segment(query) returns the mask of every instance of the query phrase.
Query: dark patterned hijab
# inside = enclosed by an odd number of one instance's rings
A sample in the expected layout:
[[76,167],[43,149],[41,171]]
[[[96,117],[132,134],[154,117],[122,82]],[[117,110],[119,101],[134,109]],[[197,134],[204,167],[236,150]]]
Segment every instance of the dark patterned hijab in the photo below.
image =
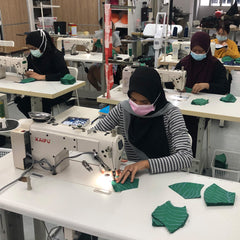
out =
[[187,76],[186,87],[192,88],[195,83],[208,83],[212,80],[216,62],[217,62],[217,58],[213,57],[211,52],[210,45],[210,38],[208,34],[204,32],[197,32],[192,36],[191,43],[191,51],[195,46],[199,46],[204,49],[207,54],[206,58],[200,61],[198,61],[194,60],[190,54],[181,60],[181,64],[187,72]]

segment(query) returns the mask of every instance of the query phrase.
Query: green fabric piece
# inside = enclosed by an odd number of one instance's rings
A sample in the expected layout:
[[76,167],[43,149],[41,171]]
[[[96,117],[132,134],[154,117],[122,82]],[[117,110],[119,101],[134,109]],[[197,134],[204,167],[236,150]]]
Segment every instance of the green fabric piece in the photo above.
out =
[[192,100],[191,104],[194,105],[205,105],[210,101],[208,99],[198,98],[200,99],[196,99]]
[[166,54],[167,54],[173,51],[172,44],[169,44],[166,48]]
[[200,192],[204,185],[202,184],[193,183],[189,182],[184,182],[180,183],[177,183],[169,186],[172,190],[176,192],[180,195],[185,199],[200,198],[201,196]]
[[98,38],[94,45],[98,48],[102,48],[101,40],[99,39]]
[[233,60],[235,60],[231,57],[229,56],[225,56],[222,58],[222,62],[229,62]]
[[185,91],[188,93],[191,93],[192,92],[192,88],[185,87]]
[[227,94],[225,97],[221,97],[220,100],[220,101],[227,102],[232,102],[233,103],[237,100],[235,96],[231,94]]
[[240,64],[240,58],[237,58],[233,61],[236,63]]
[[204,193],[204,199],[207,206],[219,206],[230,205],[234,205],[235,200],[235,196],[236,194],[232,192],[229,192],[227,191],[215,184],[213,184],[207,188]]
[[27,83],[32,82],[37,80],[34,78],[25,78],[27,79],[22,79],[20,83]]
[[216,155],[215,158],[215,162],[214,166],[218,168],[222,168],[226,169],[228,168],[228,164],[226,164],[226,156],[223,152],[223,154]]
[[65,74],[64,77],[61,78],[61,83],[65,85],[70,85],[75,83],[76,81],[75,77],[70,74]]
[[159,224],[157,223],[161,224],[158,226],[160,226],[164,225],[168,230],[171,233],[175,232],[177,230],[181,227],[183,227],[189,215],[188,214],[186,208],[186,206],[182,207],[176,207],[172,205],[170,201],[168,201],[163,204],[164,205],[159,206],[153,211],[152,216],[152,224],[154,227],[156,223]]
[[112,181],[112,185],[115,192],[119,192],[131,189],[138,188],[139,180],[138,178],[135,178],[133,182],[130,182],[130,179],[127,179],[123,184],[121,183],[116,183],[116,181]]

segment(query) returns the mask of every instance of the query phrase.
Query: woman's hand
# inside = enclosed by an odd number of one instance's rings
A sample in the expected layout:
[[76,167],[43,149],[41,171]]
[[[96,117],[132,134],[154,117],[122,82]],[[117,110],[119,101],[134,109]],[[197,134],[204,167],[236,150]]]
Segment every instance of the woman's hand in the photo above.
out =
[[198,83],[194,84],[194,85],[192,89],[192,93],[198,93],[202,90],[205,89],[209,89],[209,83]]
[[45,80],[46,79],[46,75],[41,75],[33,71],[26,71],[25,75],[29,78],[33,78],[37,80]]
[[150,168],[149,161],[147,160],[143,160],[136,163],[126,166],[122,172],[121,172],[119,176],[116,180],[117,183],[121,182],[123,184],[126,180],[129,176],[131,180],[130,180],[132,183],[136,174],[139,170],[148,169]]

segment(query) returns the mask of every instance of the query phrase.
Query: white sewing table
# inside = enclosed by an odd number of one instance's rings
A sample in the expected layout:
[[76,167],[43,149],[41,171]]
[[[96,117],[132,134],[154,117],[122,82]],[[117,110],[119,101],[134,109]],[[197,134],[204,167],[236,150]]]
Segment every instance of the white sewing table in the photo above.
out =
[[[220,101],[220,98],[224,96],[222,95],[203,93],[196,94],[188,93],[181,93],[182,99],[175,95],[181,95],[174,90],[169,89],[165,89],[165,93],[168,100],[174,105],[178,107],[183,115],[195,116],[200,118],[198,130],[197,144],[196,155],[196,163],[194,160],[191,172],[201,173],[204,167],[205,163],[201,161],[202,141],[204,132],[205,120],[206,118],[219,120],[226,121],[240,122],[240,97],[236,97],[237,101],[234,103],[227,103]],[[122,89],[121,85],[120,85],[110,91],[110,98],[108,99],[102,95],[97,98],[98,102],[115,105],[124,100],[128,99],[127,94],[122,93]],[[201,98],[208,99],[209,103],[203,106],[191,105],[192,100],[197,98]]]
[[[151,175],[144,173],[138,175],[139,180],[139,188],[118,193],[113,192],[109,195],[93,191],[97,184],[97,180],[100,176],[99,169],[93,165],[94,173],[90,173],[83,168],[82,164],[77,161],[71,161],[69,167],[64,171],[55,176],[42,172],[43,177],[31,177],[32,186],[32,190],[28,191],[26,183],[19,182],[0,193],[0,208],[13,212],[82,232],[83,232],[111,240],[169,240],[192,239],[197,240],[210,239],[227,240],[225,239],[238,240],[240,235],[240,203],[239,199],[240,193],[240,184],[236,182],[227,181],[184,172],[165,173],[161,174]],[[151,214],[156,207],[168,201],[169,199],[173,205],[180,207],[186,206],[189,217],[184,226],[171,235],[165,227],[152,227],[152,223]],[[213,183],[216,183],[221,187],[229,191],[236,192],[236,200],[234,206],[227,206],[207,207],[204,201],[203,196],[204,190]],[[200,199],[193,199],[185,200],[167,186],[179,182],[191,182],[204,184]],[[16,178],[23,172],[14,168],[11,153],[0,159],[0,188]]]
[[19,83],[19,76],[13,73],[7,73],[7,74],[6,78],[0,79],[0,92],[12,94],[17,94],[29,96],[31,97],[31,103],[32,111],[42,111],[42,105],[41,100],[42,98],[46,98],[53,99],[72,91],[73,91],[85,85],[85,81],[75,81],[77,82],[71,85],[66,85],[62,84],[58,81],[36,81],[28,83]]
[[[180,60],[180,59],[177,60],[172,58],[172,55],[168,55],[164,57],[163,55],[161,58],[162,59],[158,61],[158,65],[162,65],[170,67],[175,67]],[[224,66],[228,72],[228,75],[231,70],[240,71],[240,66],[236,65],[224,65]],[[220,61],[222,60],[220,59],[219,59]]]

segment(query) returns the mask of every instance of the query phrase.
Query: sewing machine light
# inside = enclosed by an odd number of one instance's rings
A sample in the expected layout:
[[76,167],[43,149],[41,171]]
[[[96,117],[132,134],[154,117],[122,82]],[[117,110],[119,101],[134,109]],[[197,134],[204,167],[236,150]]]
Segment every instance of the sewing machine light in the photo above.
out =
[[111,183],[113,179],[112,173],[110,172],[106,172],[108,173],[102,174],[96,179],[96,182],[97,188],[94,189],[95,192],[98,192],[106,194],[110,194],[112,191],[112,185]]

